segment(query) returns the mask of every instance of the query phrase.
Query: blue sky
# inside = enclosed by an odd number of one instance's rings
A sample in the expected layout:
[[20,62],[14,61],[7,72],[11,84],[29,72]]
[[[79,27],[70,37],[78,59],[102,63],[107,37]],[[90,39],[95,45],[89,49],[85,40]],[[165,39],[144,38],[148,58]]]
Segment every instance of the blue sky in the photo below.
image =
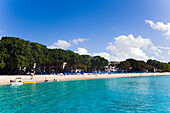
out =
[[37,42],[45,45],[51,48],[59,48],[68,49],[76,52],[81,54],[100,55],[110,60],[116,61],[120,61],[124,60],[128,58],[134,58],[140,60],[154,59],[166,62],[170,61],[170,0],[0,0],[0,36],[12,36],[19,37],[23,39],[28,40],[32,42]]

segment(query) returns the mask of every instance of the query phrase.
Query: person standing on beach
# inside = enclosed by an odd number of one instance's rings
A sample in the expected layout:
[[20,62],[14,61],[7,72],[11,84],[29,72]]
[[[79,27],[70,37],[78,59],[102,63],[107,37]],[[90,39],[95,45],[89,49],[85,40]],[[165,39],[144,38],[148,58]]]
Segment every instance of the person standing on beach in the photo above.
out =
[[33,79],[34,73],[32,71],[31,76],[31,81]]

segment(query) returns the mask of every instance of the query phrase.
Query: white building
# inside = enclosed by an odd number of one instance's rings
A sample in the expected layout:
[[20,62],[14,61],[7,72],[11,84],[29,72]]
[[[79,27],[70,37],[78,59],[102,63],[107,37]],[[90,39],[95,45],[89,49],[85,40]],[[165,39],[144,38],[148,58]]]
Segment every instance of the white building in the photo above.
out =
[[109,65],[107,66],[105,66],[105,71],[108,72],[112,72],[117,71],[116,66],[115,65],[120,63],[118,62],[109,62]]
[[112,72],[117,71],[115,67],[115,66],[108,65],[110,66],[105,66],[105,71],[108,72]]

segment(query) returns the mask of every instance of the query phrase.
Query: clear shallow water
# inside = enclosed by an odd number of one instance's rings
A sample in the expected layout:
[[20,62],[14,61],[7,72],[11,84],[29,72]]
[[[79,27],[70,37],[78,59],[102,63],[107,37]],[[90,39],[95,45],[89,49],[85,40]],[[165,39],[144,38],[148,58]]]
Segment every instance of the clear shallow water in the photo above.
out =
[[50,112],[75,112],[73,113],[82,112],[94,113],[119,112],[170,112],[170,76],[162,76],[158,77],[145,77],[127,78],[105,79],[92,80],[72,81],[61,82],[45,83],[39,83],[35,85],[31,84],[19,86],[0,86],[0,113],[12,113],[16,112],[27,113],[27,112],[31,113],[35,113],[39,112],[43,113]]

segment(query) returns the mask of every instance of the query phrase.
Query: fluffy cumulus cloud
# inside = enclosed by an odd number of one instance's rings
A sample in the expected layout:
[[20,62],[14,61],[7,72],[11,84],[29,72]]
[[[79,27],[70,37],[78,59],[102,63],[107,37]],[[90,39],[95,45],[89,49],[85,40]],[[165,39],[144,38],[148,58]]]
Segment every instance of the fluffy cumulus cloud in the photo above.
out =
[[58,40],[58,41],[53,43],[52,45],[48,46],[47,47],[51,49],[60,48],[64,49],[69,47],[73,45],[69,44],[71,43],[64,40]]
[[170,51],[169,49],[168,54],[170,57]]
[[149,20],[145,20],[146,23],[149,24],[152,29],[157,30],[164,32],[163,35],[165,35],[167,39],[170,39],[170,23],[164,24],[163,22],[159,22],[155,23],[153,21]]
[[155,55],[159,57],[162,52],[162,50],[158,47],[160,46],[154,46],[153,43],[150,47],[150,49],[154,54]]
[[53,43],[52,45],[48,46],[47,47],[51,49],[60,48],[64,49],[79,43],[80,42],[84,42],[84,41],[89,39],[78,38],[76,39],[72,39],[74,40],[67,42],[69,41],[62,40],[58,40],[58,41]]
[[145,50],[147,50],[149,46],[153,45],[150,39],[146,38],[141,38],[143,37],[139,36],[136,38],[132,35],[131,34],[127,36],[121,35],[123,36],[119,36],[113,39],[115,40],[114,42],[110,42],[108,46],[105,48],[110,51],[116,59],[117,60],[122,61],[120,60],[124,60],[128,58],[134,58],[140,60],[145,60],[149,59],[149,58],[144,51]]
[[108,53],[106,52],[101,52],[99,53],[93,53],[93,56],[99,56],[103,57],[108,60],[110,61],[114,61],[116,58]]
[[77,53],[81,55],[92,55],[89,53],[88,52],[85,48],[78,48],[78,51],[74,51]]
[[106,48],[107,51],[108,49],[108,52],[95,52],[90,54],[85,48],[79,48],[77,49],[79,50],[74,52],[81,54],[79,55],[85,55],[100,56],[105,58],[109,60],[110,61],[121,61],[125,60],[129,58],[133,58],[139,60],[143,60],[147,61],[149,59],[155,59],[159,57],[159,58],[166,59],[161,56],[162,52],[162,50],[166,50],[169,51],[168,55],[169,54],[170,55],[170,48],[166,47],[158,46],[153,45],[152,41],[150,39],[139,36],[135,38],[134,36],[130,34],[131,35],[126,36],[124,35],[116,37],[115,37],[113,42],[110,42]]
[[84,41],[89,39],[80,38],[76,38],[78,39],[73,39],[71,42],[75,44],[78,44],[80,42],[84,42]]
[[106,52],[93,53],[91,54],[84,48],[78,48],[78,51],[74,51],[77,53],[81,55],[85,55],[98,56],[104,57],[106,59],[110,61],[115,60],[115,57],[114,57],[108,53]]

